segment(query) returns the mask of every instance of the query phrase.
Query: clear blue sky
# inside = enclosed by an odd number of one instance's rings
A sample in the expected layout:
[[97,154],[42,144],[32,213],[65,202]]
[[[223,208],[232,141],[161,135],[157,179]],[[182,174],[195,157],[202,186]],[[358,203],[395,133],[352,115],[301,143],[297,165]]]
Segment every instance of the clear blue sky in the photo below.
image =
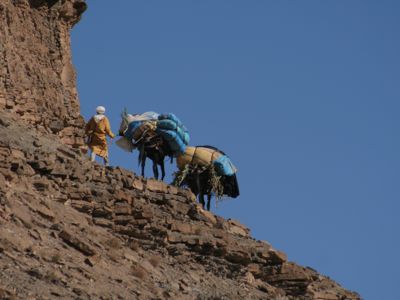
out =
[[[225,217],[237,219],[250,227],[255,238],[268,241],[275,247],[287,253],[290,260],[314,268],[352,290],[358,291],[365,299],[384,300],[399,299],[400,241],[400,138],[400,1],[358,1],[235,1],[100,1],[88,0],[89,8],[73,31],[72,40],[74,63],[78,72],[78,84],[83,116],[88,120],[97,105],[106,105],[113,129],[117,133],[122,108],[126,106],[130,112],[174,112],[190,130],[193,145],[212,144],[227,152],[239,170],[241,197],[224,201],[214,212]],[[112,164],[138,171],[136,155],[125,153],[113,144],[110,152]],[[168,165],[168,173],[172,173],[175,167]]]

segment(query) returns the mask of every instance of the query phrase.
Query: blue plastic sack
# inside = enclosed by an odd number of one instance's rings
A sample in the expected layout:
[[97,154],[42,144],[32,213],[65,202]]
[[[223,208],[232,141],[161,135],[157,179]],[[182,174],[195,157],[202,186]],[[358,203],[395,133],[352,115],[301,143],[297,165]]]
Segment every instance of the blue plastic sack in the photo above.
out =
[[223,175],[230,176],[235,174],[237,170],[236,168],[231,161],[226,155],[222,155],[217,159],[213,161],[214,167],[218,175]]
[[182,141],[183,141],[185,145],[189,145],[190,137],[187,131],[185,131],[184,133],[183,131],[182,137],[181,135]]
[[162,129],[171,130],[176,130],[177,128],[177,123],[175,121],[168,119],[163,119],[158,121],[157,126],[158,127]]
[[159,120],[157,124],[157,127],[161,129],[167,130],[171,130],[176,131],[176,132],[181,140],[185,145],[188,145],[190,141],[190,137],[188,132],[186,128],[182,123],[173,113],[168,113],[170,114],[163,114],[158,117]]
[[124,136],[130,140],[134,139],[133,138],[134,133],[137,129],[142,123],[142,121],[134,121],[130,123],[129,122],[128,129],[126,131]]
[[176,132],[184,144],[187,145],[189,144],[189,135],[187,131],[183,131],[185,130],[181,127],[177,127]]
[[186,146],[176,131],[171,130],[167,130],[159,128],[157,128],[157,132],[166,140],[172,152],[175,157],[185,152],[186,148]]
[[163,114],[159,115],[158,119],[160,120],[164,120],[166,119],[174,121],[177,125],[178,126],[183,126],[182,122],[177,118],[175,114],[171,113],[165,113],[167,114]]

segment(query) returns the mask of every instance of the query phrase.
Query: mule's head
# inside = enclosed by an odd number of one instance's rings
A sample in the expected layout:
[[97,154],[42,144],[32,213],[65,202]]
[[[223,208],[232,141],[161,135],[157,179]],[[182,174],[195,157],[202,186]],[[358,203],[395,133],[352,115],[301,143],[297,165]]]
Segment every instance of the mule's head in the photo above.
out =
[[125,108],[123,112],[121,114],[121,118],[122,118],[119,130],[119,136],[124,136],[128,128],[130,123],[136,119],[138,115],[136,114],[129,114],[127,113],[127,109]]
[[128,128],[129,124],[128,119],[128,115],[126,107],[123,112],[121,114],[121,118],[122,118],[119,129],[119,136],[124,136],[125,133]]

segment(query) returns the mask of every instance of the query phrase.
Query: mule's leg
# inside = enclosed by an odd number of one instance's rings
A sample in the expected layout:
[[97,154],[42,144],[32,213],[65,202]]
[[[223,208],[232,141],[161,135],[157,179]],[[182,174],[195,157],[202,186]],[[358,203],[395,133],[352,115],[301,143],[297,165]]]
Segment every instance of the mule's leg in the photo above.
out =
[[158,169],[159,157],[158,153],[156,149],[152,149],[151,156],[152,157],[150,157],[153,163],[152,170],[153,168],[153,174],[155,179],[158,179],[159,175]]
[[199,174],[196,174],[196,182],[197,190],[199,194],[199,201],[203,208],[204,209],[205,207],[204,194],[201,188],[201,185],[200,178]]
[[164,180],[165,174],[165,173],[164,158],[163,160],[162,158],[159,162],[161,169],[161,174],[162,172],[161,176],[161,180]]
[[153,160],[153,172],[155,179],[158,179],[159,174],[158,171],[157,160],[155,160],[157,159]]
[[210,211],[210,209],[211,197],[212,197],[211,193],[208,193],[207,196],[207,210]]

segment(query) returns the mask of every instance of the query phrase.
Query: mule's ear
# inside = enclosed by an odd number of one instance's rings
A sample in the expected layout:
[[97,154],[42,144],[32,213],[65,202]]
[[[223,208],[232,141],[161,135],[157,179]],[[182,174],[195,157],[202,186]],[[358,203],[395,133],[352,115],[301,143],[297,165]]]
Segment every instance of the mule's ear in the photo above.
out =
[[121,114],[121,116],[123,119],[127,119],[126,118],[128,114],[127,113],[127,109],[126,106]]

